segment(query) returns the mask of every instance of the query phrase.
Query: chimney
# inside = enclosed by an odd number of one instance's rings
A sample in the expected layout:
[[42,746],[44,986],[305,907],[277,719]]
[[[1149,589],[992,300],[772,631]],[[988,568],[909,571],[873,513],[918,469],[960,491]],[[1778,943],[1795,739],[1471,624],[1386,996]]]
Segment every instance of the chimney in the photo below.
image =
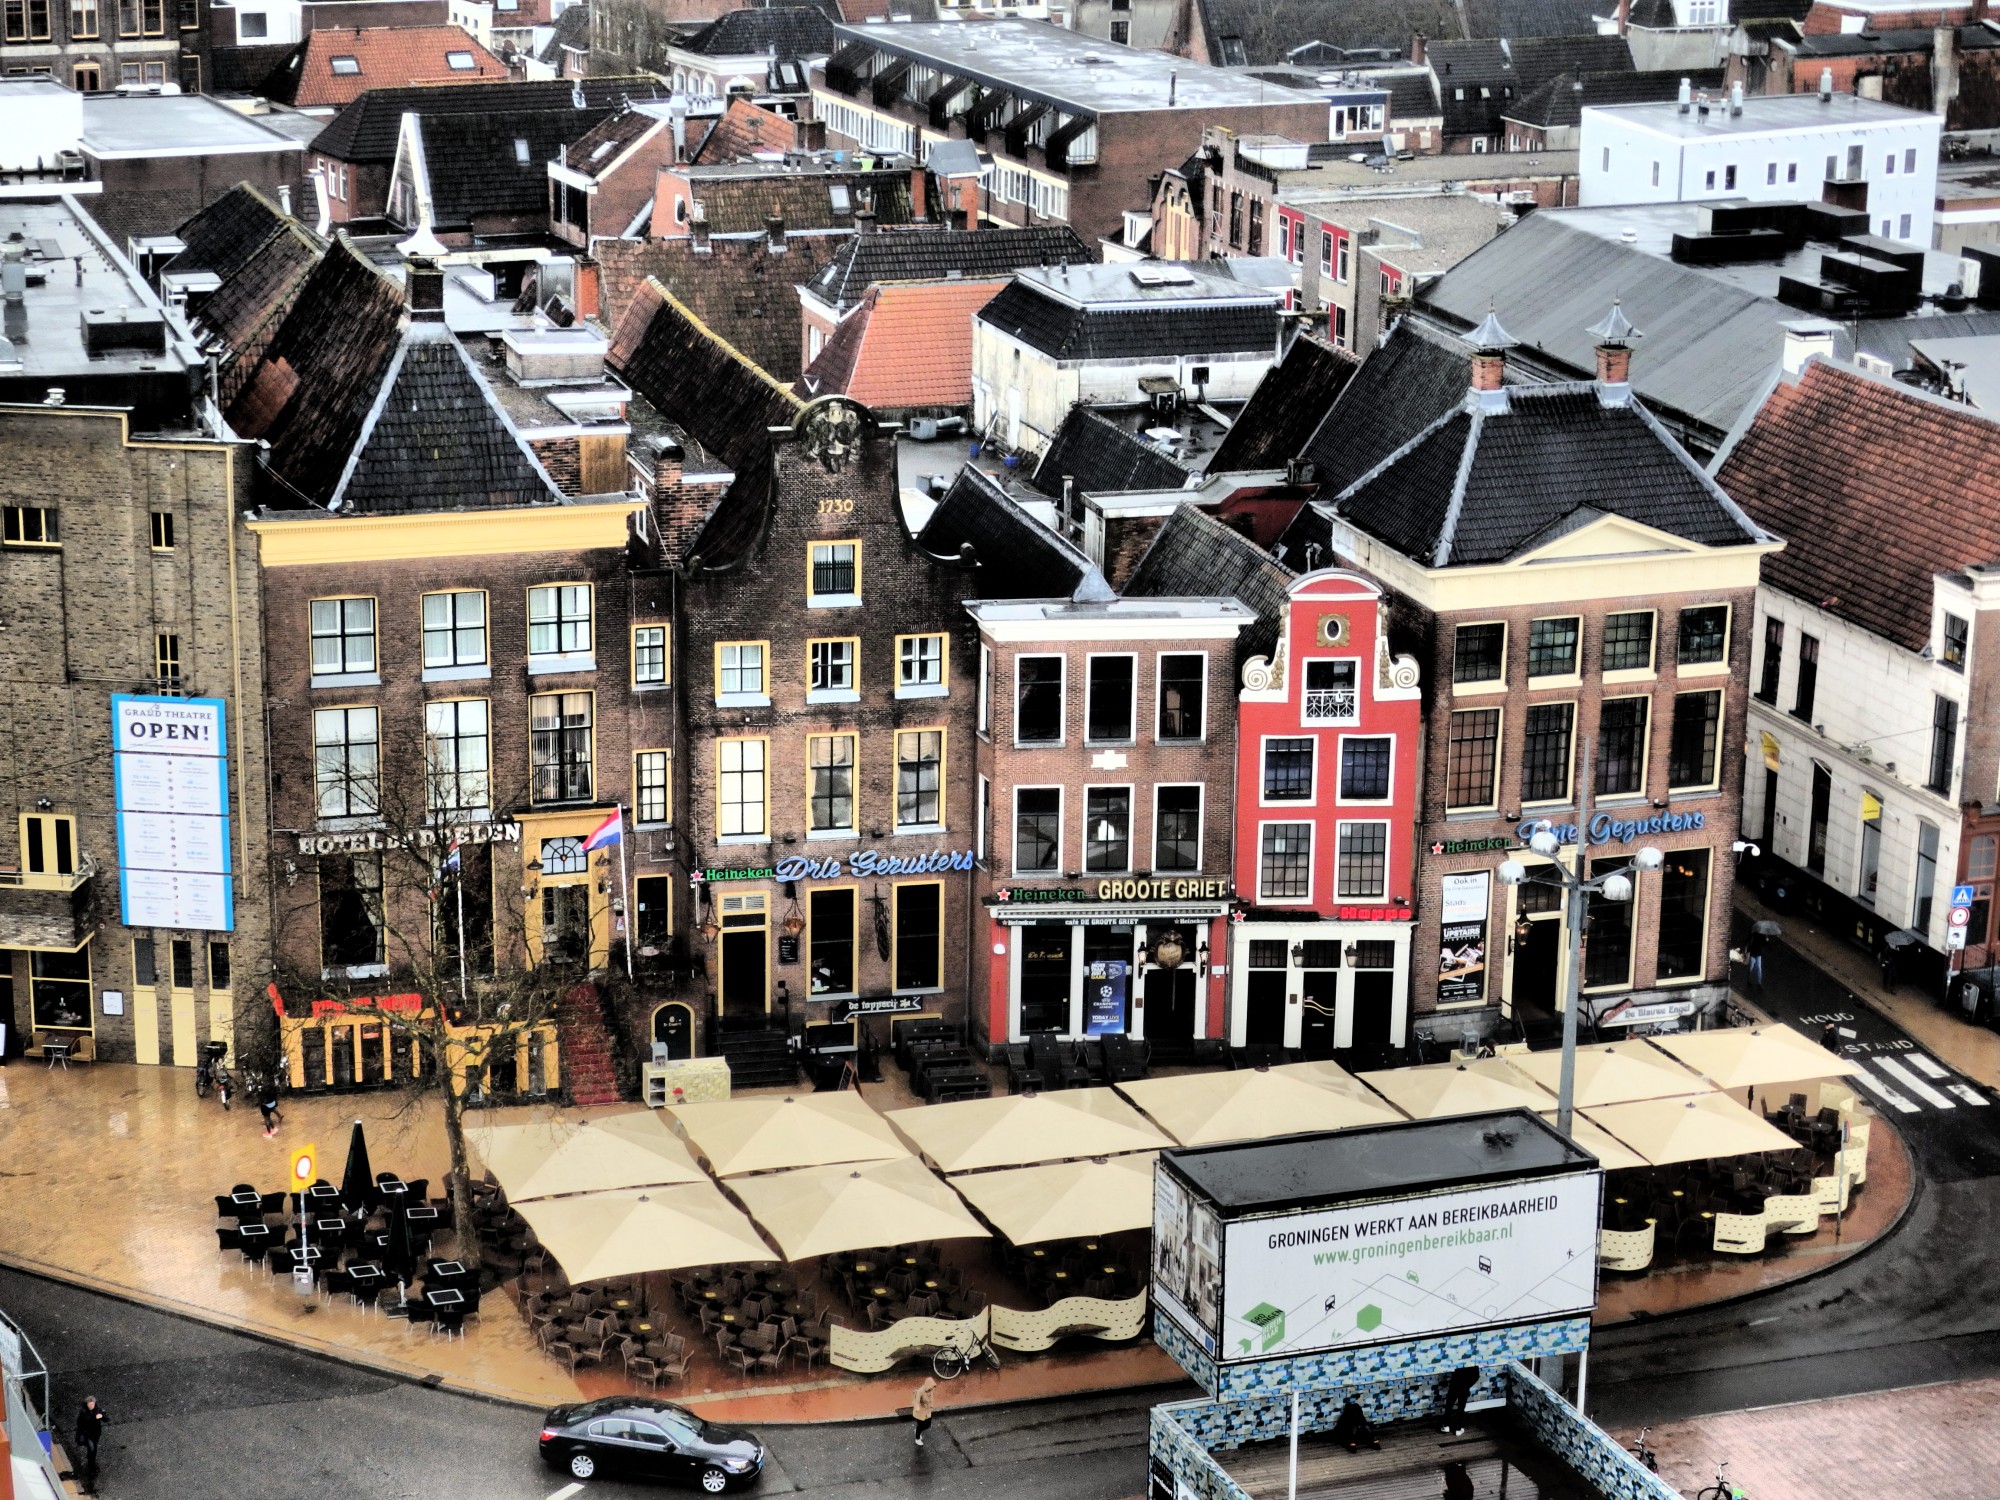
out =
[[1808,360],[1815,356],[1831,358],[1835,351],[1835,337],[1839,325],[1825,319],[1807,318],[1782,324],[1784,336],[1781,360],[1783,372],[1790,377],[1799,374]]
[[669,119],[673,149],[673,159],[676,164],[687,160],[686,140],[686,104],[683,99],[675,98],[669,103]]
[[1427,37],[1424,32],[1418,31],[1413,36],[1410,54],[1410,60],[1414,65],[1422,66],[1426,63],[1427,49]]
[[444,276],[436,261],[424,258],[414,258],[408,264],[406,275],[406,299],[411,323],[442,323],[444,319]]
[[1623,313],[1621,301],[1615,298],[1610,312],[1604,319],[1586,330],[1593,338],[1596,360],[1596,375],[1601,403],[1605,405],[1624,405],[1630,401],[1629,380],[1632,342],[1643,336]]
[[912,166],[910,191],[912,221],[920,223],[928,221],[928,172],[922,164]]
[[787,247],[785,225],[782,216],[773,214],[767,217],[766,237],[769,250],[773,255],[786,253]]
[[1689,115],[1692,104],[1692,87],[1690,78],[1683,77],[1680,82],[1677,95],[1678,111],[1681,115]]
[[1830,67],[1823,67],[1821,72],[1818,93],[1819,100],[1823,104],[1830,104],[1833,97],[1833,74]]
[[1743,114],[1744,100],[1744,88],[1740,80],[1731,85],[1729,97],[1729,112],[1732,117],[1739,117]]
[[693,252],[699,254],[711,253],[710,240],[710,228],[703,210],[697,203],[689,222],[689,229]]
[[872,211],[865,209],[858,209],[853,216],[855,231],[857,235],[865,235],[874,233],[876,229],[876,216]]
[[289,184],[280,184],[277,188],[278,203],[281,213],[288,218],[293,216],[292,190]]
[[1956,28],[1946,23],[1933,28],[1932,88],[1933,94],[1932,111],[1946,118],[1959,95],[1959,70],[1956,45]]
[[1615,18],[1616,34],[1620,36],[1627,36],[1629,32],[1629,22],[1630,0],[1619,0]]
[[1490,308],[1482,323],[1464,338],[1473,350],[1470,389],[1479,408],[1489,411],[1503,412],[1508,408],[1504,386],[1505,351],[1517,343],[1500,324],[1494,311]]

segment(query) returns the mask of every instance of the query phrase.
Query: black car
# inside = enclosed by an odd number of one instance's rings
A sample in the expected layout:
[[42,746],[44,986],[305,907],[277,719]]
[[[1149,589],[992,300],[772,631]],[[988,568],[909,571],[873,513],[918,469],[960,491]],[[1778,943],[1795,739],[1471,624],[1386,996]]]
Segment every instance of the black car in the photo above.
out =
[[581,1480],[610,1475],[663,1479],[696,1485],[711,1495],[754,1482],[763,1468],[767,1450],[750,1432],[710,1424],[673,1403],[638,1397],[616,1397],[554,1408],[546,1416],[539,1436],[540,1452],[545,1462]]

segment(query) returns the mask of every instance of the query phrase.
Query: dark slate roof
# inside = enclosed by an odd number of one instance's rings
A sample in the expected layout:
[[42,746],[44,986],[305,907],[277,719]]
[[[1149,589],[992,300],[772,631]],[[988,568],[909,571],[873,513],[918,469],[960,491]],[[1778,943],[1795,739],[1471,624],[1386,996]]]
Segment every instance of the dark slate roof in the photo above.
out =
[[219,342],[222,347],[218,377],[218,399],[225,408],[232,403],[295,302],[326,247],[303,226],[291,225],[273,232],[260,248],[232,271],[217,290],[202,301],[191,319],[195,332],[206,342]]
[[382,381],[329,505],[331,509],[349,513],[377,514],[499,508],[560,501],[561,495],[473,367],[463,348],[441,321],[410,323]]
[[1079,308],[1046,296],[1017,280],[983,309],[978,319],[1059,360],[1071,361],[1151,358],[1275,350],[1279,323],[1277,305],[1212,306],[1163,304],[1152,308]]
[[286,509],[325,502],[339,478],[379,390],[381,377],[398,347],[403,298],[400,289],[341,238],[326,253],[303,283],[290,309],[225,412],[231,426],[243,437],[269,442],[268,471],[275,482],[272,503]]
[[297,43],[276,43],[213,48],[210,53],[208,90],[216,94],[239,95],[267,95],[273,92],[272,77],[279,72],[297,49]]
[[263,191],[243,181],[181,224],[176,231],[185,248],[164,267],[167,272],[210,271],[226,281],[281,228],[296,225]]
[[1126,597],[1233,597],[1257,614],[1257,621],[1237,636],[1237,663],[1254,656],[1269,656],[1274,649],[1295,574],[1249,538],[1192,504],[1182,504],[1162,523],[1123,589]]
[[[568,142],[584,134],[615,113],[610,105],[591,108],[467,113],[423,114],[419,115],[435,223],[443,227],[468,223],[477,215],[545,215],[548,201],[548,165]],[[526,141],[525,161],[518,143]]]
[[959,556],[968,543],[975,566],[970,596],[981,599],[1038,598],[1109,598],[1111,590],[1084,555],[1022,509],[991,476],[966,463],[938,503],[918,536],[919,546],[940,557]]
[[1461,401],[1470,383],[1469,351],[1461,341],[1405,318],[1394,325],[1385,341],[1365,358],[1300,454],[1312,463],[1323,494],[1332,495],[1347,487]]
[[1030,482],[1033,488],[1045,495],[1061,496],[1066,478],[1079,494],[1181,489],[1192,472],[1145,438],[1116,424],[1085,405],[1072,406],[1041,459]]
[[1785,21],[1801,24],[1814,7],[1815,0],[1730,0],[1730,18],[1732,23]]
[[564,143],[561,157],[565,166],[593,179],[612,168],[632,146],[640,142],[651,132],[668,128],[667,123],[642,110],[626,108],[609,115],[582,135]]
[[[627,99],[636,101],[665,98],[670,90],[657,80],[644,76],[615,76],[580,80],[501,81],[372,89],[362,94],[335,116],[312,142],[312,152],[352,164],[390,164],[394,160],[403,113],[415,110],[427,116],[569,109],[579,88],[592,114],[584,129]],[[585,9],[578,5],[564,17]]]
[[1523,97],[1560,72],[1580,72],[1586,75],[1633,72],[1634,67],[1628,43],[1623,37],[1590,35],[1526,36],[1511,40],[1443,41],[1431,44],[1426,56],[1436,80],[1445,133],[1450,136],[1492,136],[1500,133],[1500,121]]
[[1224,473],[1283,467],[1302,451],[1360,365],[1355,356],[1310,335],[1297,337],[1282,362],[1266,374],[1207,463],[1208,473]]
[[1723,70],[1639,72],[1596,75],[1564,70],[1518,99],[1501,113],[1505,119],[1544,128],[1577,127],[1582,110],[1585,106],[1606,106],[1667,101],[1676,98],[1680,82],[1685,77],[1695,89],[1720,90],[1723,85]]
[[[740,472],[771,450],[769,427],[791,425],[802,403],[722,338],[656,280],[648,278],[626,302],[608,356],[610,367],[667,419],[685,428],[694,439]],[[792,337],[797,338],[796,312]]]
[[1348,52],[1379,50],[1406,56],[1414,34],[1420,31],[1432,38],[1464,36],[1455,6],[1448,0],[1303,0],[1276,6],[1267,0],[1198,0],[1196,11],[1206,39],[1209,61],[1222,67],[1285,62],[1287,52],[1317,41]]
[[551,66],[560,66],[565,50],[588,53],[591,33],[590,18],[590,7],[586,0],[566,8],[554,21],[551,37],[538,56],[538,61]]
[[833,22],[821,9],[807,5],[734,10],[722,15],[679,44],[679,49],[702,56],[735,56],[766,55],[785,61],[830,54],[836,49]]
[[[856,210],[870,209],[881,224],[906,225],[912,216],[911,183],[908,172],[830,173],[817,171],[797,174],[758,173],[740,176],[690,174],[689,189],[713,235],[763,234],[772,215],[782,219],[789,234],[833,230],[853,232]],[[837,184],[848,187],[844,204],[837,203],[832,188]]]
[[1705,546],[1739,545],[1763,539],[1756,526],[1636,400],[1606,406],[1595,383],[1510,387],[1504,409],[1489,410],[1468,401],[1439,419],[1384,464],[1334,498],[1336,515],[1428,567],[1498,563],[1604,515],[1615,515]]
[[1068,225],[967,230],[936,228],[909,228],[857,237],[844,245],[807,285],[820,299],[842,307],[860,301],[870,287],[881,282],[946,279],[955,275],[973,280],[1003,276],[1023,267],[1063,263],[1080,264],[1097,258]]
[[1383,82],[1389,94],[1389,124],[1433,118],[1441,114],[1432,76],[1426,72],[1399,71],[1389,73]]
[[1584,35],[1592,32],[1597,14],[1605,8],[1598,0],[1498,0],[1498,14],[1495,34],[1515,39]]

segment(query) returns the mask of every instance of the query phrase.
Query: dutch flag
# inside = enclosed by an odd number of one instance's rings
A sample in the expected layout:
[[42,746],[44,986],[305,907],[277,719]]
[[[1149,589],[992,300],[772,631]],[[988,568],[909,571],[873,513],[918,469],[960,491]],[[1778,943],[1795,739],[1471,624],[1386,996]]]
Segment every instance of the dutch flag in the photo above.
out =
[[584,852],[588,852],[611,845],[622,844],[622,807],[609,816],[588,836],[583,845]]

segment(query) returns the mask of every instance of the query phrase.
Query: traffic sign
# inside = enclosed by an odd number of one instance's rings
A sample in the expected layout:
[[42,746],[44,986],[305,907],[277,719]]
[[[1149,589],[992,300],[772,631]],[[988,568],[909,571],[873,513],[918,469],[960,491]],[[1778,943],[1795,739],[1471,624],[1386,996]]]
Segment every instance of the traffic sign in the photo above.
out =
[[1975,887],[1970,884],[1962,884],[1953,886],[1951,894],[1950,905],[1955,908],[1968,908],[1974,904],[1975,898]]
[[1970,912],[1968,908],[1960,906],[1955,906],[1950,909],[1948,916],[1948,922],[1952,928],[1962,928],[1969,925]]
[[1967,944],[1967,929],[1961,926],[1953,926],[1947,928],[1946,937],[1946,947],[1948,951],[1954,951],[1963,950]]
[[309,1143],[291,1152],[289,1173],[291,1185],[296,1191],[312,1186],[317,1179],[317,1146]]

